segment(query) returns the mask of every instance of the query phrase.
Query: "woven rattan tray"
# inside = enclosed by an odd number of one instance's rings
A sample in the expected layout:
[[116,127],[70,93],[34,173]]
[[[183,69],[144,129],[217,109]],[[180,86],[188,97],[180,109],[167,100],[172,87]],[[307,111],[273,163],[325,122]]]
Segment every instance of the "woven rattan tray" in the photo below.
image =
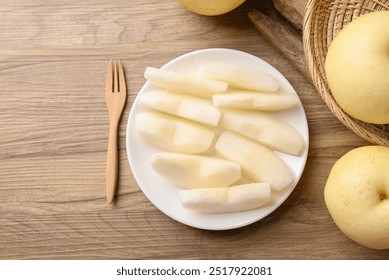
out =
[[328,86],[324,68],[324,64],[328,48],[332,40],[341,29],[354,19],[363,14],[380,10],[389,10],[389,0],[348,0],[350,1],[342,0],[309,0],[307,5],[304,23],[303,34],[304,50],[310,72],[316,87],[322,98],[336,117],[347,127],[366,140],[374,144],[389,146],[389,124],[381,125],[376,125],[367,123],[354,119],[344,112],[338,105],[332,95]]

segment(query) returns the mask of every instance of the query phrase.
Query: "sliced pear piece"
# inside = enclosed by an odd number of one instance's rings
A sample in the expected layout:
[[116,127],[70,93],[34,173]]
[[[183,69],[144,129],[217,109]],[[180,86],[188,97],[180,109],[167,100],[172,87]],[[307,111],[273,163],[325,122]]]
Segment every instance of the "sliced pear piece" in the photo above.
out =
[[228,85],[226,82],[218,81],[198,76],[181,73],[168,70],[160,69],[152,67],[147,67],[144,74],[145,78],[154,84],[170,91],[202,97],[210,97],[214,94],[219,93],[226,91]]
[[204,99],[192,96],[170,92],[165,90],[152,90],[144,93],[140,98],[139,103],[148,107],[154,109],[188,119],[193,121],[212,126],[217,126],[220,116],[220,111]]
[[274,190],[281,190],[292,182],[293,182],[293,176],[284,162],[267,147],[259,143],[233,132],[225,131],[220,136],[215,146],[216,151],[224,158],[237,163],[241,165],[243,175],[255,182],[268,182]]
[[268,113],[262,112],[234,111],[224,111],[222,117],[221,124],[221,128],[236,132],[261,143],[274,150],[294,155],[299,155],[304,145],[304,140],[300,133],[291,125],[287,122],[279,117]]
[[230,185],[241,178],[241,168],[239,164],[222,159],[212,157],[197,155],[192,155],[177,153],[171,153],[164,152],[152,154],[151,165],[155,171],[168,181],[183,188],[214,188],[225,187]]
[[200,67],[200,72],[204,77],[221,81],[227,82],[230,86],[238,88],[259,91],[274,92],[278,90],[280,86],[278,82],[273,76],[269,74],[249,67],[245,67],[232,64],[213,63],[211,64],[205,64]]
[[165,150],[170,151],[194,154],[197,153],[201,153],[207,151],[211,145],[215,135],[214,131],[204,126],[187,120],[162,113],[156,112],[143,112],[137,114],[135,120],[135,126],[141,137],[146,141]]
[[290,94],[284,93],[264,93],[244,91],[232,91],[227,94],[218,94],[213,96],[213,102],[216,107],[231,109],[245,109],[250,110],[273,111],[287,109],[292,107],[296,105],[299,101],[297,97]]
[[182,190],[179,194],[182,205],[186,208],[193,211],[207,213],[221,213],[245,211],[255,209],[261,207],[271,199],[271,189],[269,183],[251,183],[249,184],[244,184],[235,186],[219,188],[210,188],[200,189]]

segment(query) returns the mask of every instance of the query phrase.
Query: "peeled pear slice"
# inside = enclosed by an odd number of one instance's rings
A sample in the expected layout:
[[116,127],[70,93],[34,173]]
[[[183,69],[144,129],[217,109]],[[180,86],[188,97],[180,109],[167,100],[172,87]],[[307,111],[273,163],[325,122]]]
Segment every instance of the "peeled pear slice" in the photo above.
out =
[[193,121],[212,126],[216,126],[219,122],[220,114],[219,110],[205,100],[204,99],[192,96],[170,92],[165,90],[152,90],[144,93],[140,98],[139,103],[153,109],[188,119]]
[[151,160],[151,166],[156,172],[168,181],[183,188],[214,188],[225,187],[230,185],[241,178],[241,168],[239,164],[222,159],[212,157],[197,155],[190,155],[186,154],[162,152],[153,154]]
[[237,163],[241,165],[243,175],[255,182],[266,182],[270,184],[273,189],[278,191],[281,190],[292,182],[293,182],[293,176],[288,168],[283,161],[268,148],[261,144],[238,134],[229,131],[225,131],[220,136],[215,146],[216,151],[224,158]]
[[200,72],[204,77],[221,81],[227,82],[230,86],[243,89],[258,91],[274,92],[278,90],[280,85],[276,79],[271,75],[267,73],[248,67],[239,66],[232,64],[214,63],[209,64],[205,64],[200,67]]
[[186,208],[193,211],[207,213],[220,213],[246,211],[260,207],[271,200],[271,189],[269,183],[252,183],[250,184],[246,184],[228,187],[184,190],[179,192],[181,203]]
[[272,111],[281,110],[290,108],[294,106],[298,103],[298,98],[290,94],[282,93],[265,93],[242,91],[231,91],[231,93],[225,94],[218,94],[213,96],[213,102],[216,107],[231,109],[244,109],[251,110]]
[[221,124],[221,128],[236,132],[261,143],[274,150],[294,155],[299,155],[304,145],[304,140],[300,133],[292,126],[281,118],[271,114],[263,112],[233,111],[224,111],[222,117]]
[[187,120],[162,113],[156,112],[143,112],[137,114],[135,118],[135,126],[141,137],[146,141],[165,150],[170,151],[193,154],[207,151],[211,145],[215,135],[214,131],[202,125]]
[[144,74],[145,78],[154,84],[161,87],[174,92],[193,95],[201,97],[210,97],[214,94],[219,93],[226,91],[228,84],[225,82],[209,79],[199,76],[191,75],[157,68],[151,67],[147,67]]

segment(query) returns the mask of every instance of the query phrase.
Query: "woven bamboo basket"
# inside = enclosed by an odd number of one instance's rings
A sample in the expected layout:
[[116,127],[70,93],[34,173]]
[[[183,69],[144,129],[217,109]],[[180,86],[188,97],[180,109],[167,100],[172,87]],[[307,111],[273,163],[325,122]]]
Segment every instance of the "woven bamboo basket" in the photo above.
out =
[[328,48],[333,39],[341,29],[354,19],[366,13],[382,10],[389,10],[389,0],[348,0],[309,0],[306,9],[303,31],[303,36],[304,50],[309,69],[315,85],[322,98],[336,117],[347,127],[366,140],[374,144],[389,146],[389,124],[381,125],[377,125],[363,122],[351,117],[340,108],[333,97],[327,83],[324,67],[324,64]]

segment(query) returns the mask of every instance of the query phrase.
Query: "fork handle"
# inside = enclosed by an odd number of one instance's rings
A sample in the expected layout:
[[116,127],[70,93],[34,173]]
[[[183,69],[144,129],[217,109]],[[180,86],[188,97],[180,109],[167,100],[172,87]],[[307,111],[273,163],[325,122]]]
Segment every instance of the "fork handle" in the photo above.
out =
[[112,123],[111,121],[109,132],[108,146],[107,153],[106,179],[106,194],[107,202],[111,204],[115,195],[117,185],[118,171],[118,133],[117,135],[118,129],[118,125],[116,122]]

